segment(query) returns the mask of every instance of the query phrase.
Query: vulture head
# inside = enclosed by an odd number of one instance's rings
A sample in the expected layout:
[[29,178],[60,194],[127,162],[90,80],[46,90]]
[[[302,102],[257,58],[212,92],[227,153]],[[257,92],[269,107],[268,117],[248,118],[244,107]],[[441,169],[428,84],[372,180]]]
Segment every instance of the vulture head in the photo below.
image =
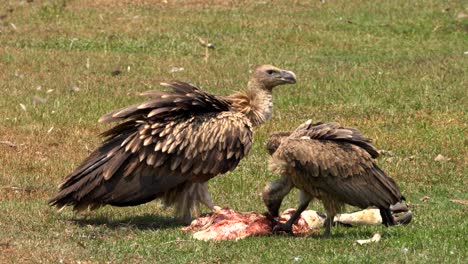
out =
[[249,84],[265,90],[271,91],[274,87],[285,84],[292,84],[296,83],[296,76],[294,72],[278,68],[272,65],[262,65],[257,67],[254,71],[250,80]]

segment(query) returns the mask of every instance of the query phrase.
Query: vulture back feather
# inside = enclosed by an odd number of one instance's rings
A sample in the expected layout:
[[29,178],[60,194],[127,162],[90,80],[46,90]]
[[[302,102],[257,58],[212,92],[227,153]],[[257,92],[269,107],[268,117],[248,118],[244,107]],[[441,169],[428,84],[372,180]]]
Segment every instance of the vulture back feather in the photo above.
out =
[[137,104],[117,110],[105,115],[99,119],[99,122],[104,123],[124,120],[133,118],[138,119],[144,117],[154,119],[164,118],[184,114],[229,111],[231,107],[229,102],[224,98],[207,93],[192,84],[178,81],[166,83],[161,83],[162,86],[168,87],[173,89],[173,91],[149,91],[141,93],[142,96],[150,96],[152,100]]
[[330,140],[340,142],[347,142],[360,147],[366,151],[370,154],[372,158],[377,158],[379,155],[378,151],[372,144],[371,140],[363,136],[360,131],[354,128],[342,127],[337,123],[333,122],[329,123],[325,123],[319,122],[314,124],[309,120],[301,125],[292,133],[291,137],[296,138],[304,137],[308,137],[312,139],[323,140]]

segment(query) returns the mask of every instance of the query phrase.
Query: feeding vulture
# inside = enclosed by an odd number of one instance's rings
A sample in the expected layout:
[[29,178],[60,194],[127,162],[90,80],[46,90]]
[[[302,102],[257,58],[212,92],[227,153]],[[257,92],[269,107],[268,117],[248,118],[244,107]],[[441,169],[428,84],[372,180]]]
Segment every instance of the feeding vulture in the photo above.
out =
[[189,83],[177,81],[160,84],[172,89],[172,91],[148,91],[141,95],[152,97],[151,100],[114,111],[100,118],[99,122],[103,123],[121,121],[117,125],[102,134],[105,138],[104,142],[70,174],[60,183],[58,193],[49,201],[50,205],[62,208],[69,205],[78,211],[88,208],[92,210],[107,204],[115,206],[133,206],[145,203],[160,197],[166,205],[175,205],[177,214],[186,222],[190,221],[193,213],[197,213],[200,202],[215,211],[206,183],[210,178],[233,170],[251,148],[253,137],[253,127],[260,125],[272,116],[272,90],[275,86],[296,83],[296,77],[293,72],[280,69],[271,65],[262,65],[255,69],[245,91],[236,93],[230,96],[218,96],[210,94]]
[[335,215],[341,212],[346,203],[363,209],[372,206],[379,208],[383,224],[387,226],[396,224],[389,207],[400,202],[404,199],[397,184],[378,167],[374,160],[379,155],[376,148],[357,129],[341,127],[338,123],[320,123],[314,124],[309,120],[292,132],[278,132],[271,134],[267,142],[267,148],[271,156],[269,168],[274,172],[279,174],[283,177],[267,185],[262,195],[264,201],[268,209],[268,213],[273,217],[277,217],[283,199],[294,186],[300,190],[299,205],[297,212],[287,223],[277,225],[276,230],[292,233],[292,225],[306,208],[311,200],[316,198],[322,201],[327,214],[324,237],[330,237],[331,227]]

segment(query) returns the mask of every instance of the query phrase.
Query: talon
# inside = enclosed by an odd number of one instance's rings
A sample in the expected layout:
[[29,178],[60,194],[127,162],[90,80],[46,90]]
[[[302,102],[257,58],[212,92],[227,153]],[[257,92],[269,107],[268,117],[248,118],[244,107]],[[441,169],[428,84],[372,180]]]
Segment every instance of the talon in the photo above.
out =
[[403,203],[399,202],[395,204],[390,206],[390,211],[391,209],[392,214],[394,214],[402,212],[407,212],[409,211],[408,207]]
[[412,219],[412,212],[408,210],[404,215],[397,217],[394,218],[396,224],[406,225],[410,223]]
[[273,233],[278,233],[283,232],[294,236],[294,234],[291,226],[285,225],[287,224],[282,224],[280,223],[273,227]]
[[191,216],[192,215],[186,215],[181,219],[183,223],[183,224],[188,225],[190,225],[191,224],[193,220]]
[[275,226],[280,223],[278,222],[276,217],[271,214],[270,212],[264,212],[262,215],[266,217],[271,223],[272,221],[272,226]]

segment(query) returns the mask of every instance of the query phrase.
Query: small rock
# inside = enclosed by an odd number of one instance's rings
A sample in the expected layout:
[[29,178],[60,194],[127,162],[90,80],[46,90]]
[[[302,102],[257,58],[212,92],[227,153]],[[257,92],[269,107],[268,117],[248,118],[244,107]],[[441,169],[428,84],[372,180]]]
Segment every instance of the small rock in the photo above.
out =
[[460,200],[454,199],[449,201],[452,201],[450,202],[466,205],[468,205],[468,200]]
[[381,235],[379,233],[375,233],[370,239],[361,240],[357,240],[356,242],[361,245],[373,242],[379,242],[381,238]]
[[13,148],[17,148],[18,146],[18,145],[12,142],[8,141],[0,141],[0,144],[4,144],[8,146]]
[[424,202],[428,202],[432,199],[428,196],[425,196],[421,198],[420,197],[420,201]]
[[385,150],[380,150],[377,152],[381,155],[386,156],[393,157],[394,155],[393,151]]
[[17,71],[16,70],[14,76],[18,78],[23,79],[24,78],[24,74],[22,74]]
[[468,14],[462,11],[463,12],[460,12],[458,13],[456,18],[460,20],[468,18]]
[[210,49],[215,49],[215,44],[211,43],[210,43],[204,39],[202,38],[197,39],[199,40],[200,44]]
[[434,158],[434,161],[439,162],[444,162],[449,161],[452,159],[450,158],[444,157],[443,155],[439,154]]
[[33,96],[32,101],[32,102],[34,105],[47,102],[47,98],[43,98],[38,96]]
[[117,69],[111,72],[112,77],[113,76],[116,76],[121,74],[122,73],[121,70]]
[[170,73],[173,73],[180,72],[184,71],[184,68],[182,67],[173,67],[170,69]]
[[80,91],[80,88],[78,86],[74,85],[73,84],[70,88],[71,93],[72,92],[76,92]]

